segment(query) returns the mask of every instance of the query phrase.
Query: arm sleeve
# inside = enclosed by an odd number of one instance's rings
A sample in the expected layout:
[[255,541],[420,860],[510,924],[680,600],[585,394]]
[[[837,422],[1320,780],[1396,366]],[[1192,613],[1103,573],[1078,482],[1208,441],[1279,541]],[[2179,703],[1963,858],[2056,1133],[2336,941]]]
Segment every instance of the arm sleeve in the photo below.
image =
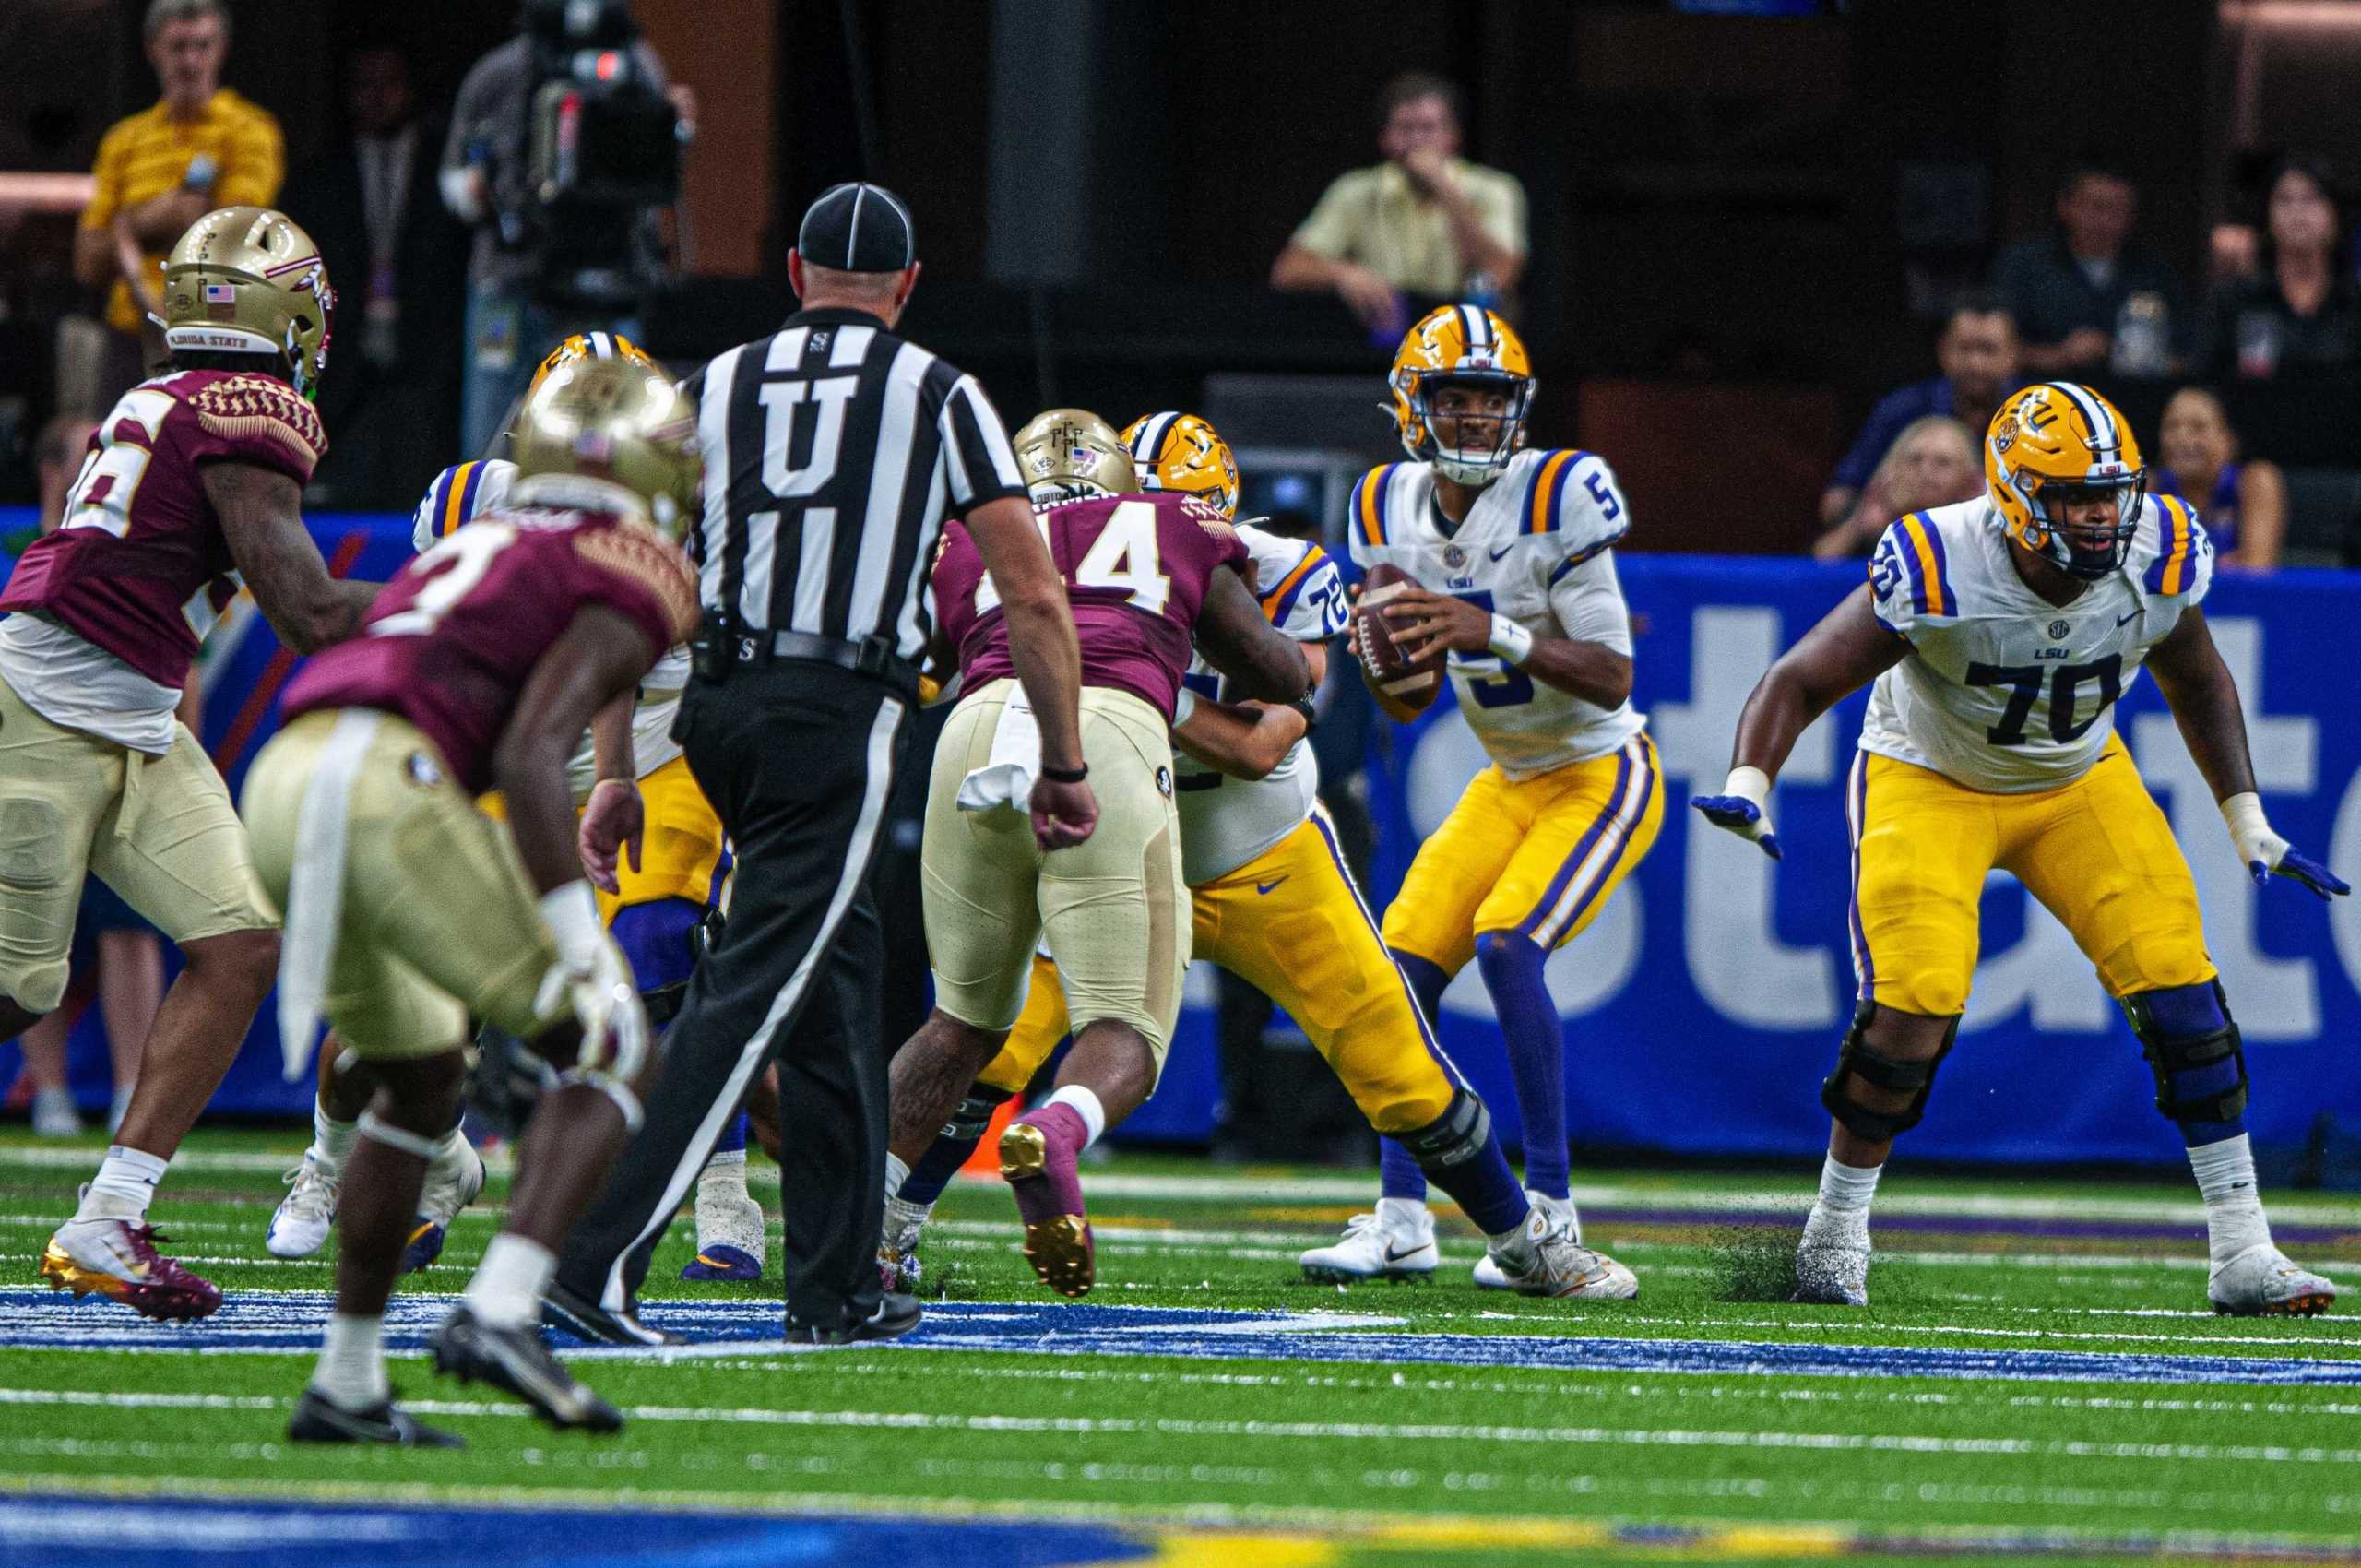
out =
[[962,376],[953,385],[938,417],[938,429],[949,480],[948,491],[953,511],[962,515],[989,501],[1007,496],[1024,496],[1026,492],[1004,427],[993,405],[972,376]]
[[1570,562],[1553,576],[1548,593],[1553,612],[1569,639],[1599,644],[1629,659],[1632,651],[1628,607],[1622,596],[1611,550],[1603,550],[1578,562]]
[[1289,243],[1331,260],[1342,259],[1355,248],[1354,192],[1358,183],[1355,172],[1343,174],[1330,184],[1312,210],[1290,236]]
[[93,169],[94,188],[91,200],[80,215],[79,227],[86,229],[101,229],[111,223],[121,204],[121,186],[127,152],[128,137],[125,123],[120,122],[107,131],[101,143]]
[[278,196],[285,173],[283,141],[279,123],[267,112],[252,108],[241,119],[228,144],[229,156],[214,198],[223,206],[270,206]]

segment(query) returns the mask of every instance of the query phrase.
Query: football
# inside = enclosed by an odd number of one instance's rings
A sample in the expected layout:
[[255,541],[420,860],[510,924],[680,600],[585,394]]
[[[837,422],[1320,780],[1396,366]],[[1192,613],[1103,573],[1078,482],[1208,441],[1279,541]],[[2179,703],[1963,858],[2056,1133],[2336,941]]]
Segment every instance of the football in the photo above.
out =
[[1440,691],[1444,655],[1440,649],[1412,659],[1400,649],[1384,607],[1417,583],[1406,572],[1385,563],[1369,569],[1354,613],[1354,645],[1372,685],[1394,704],[1418,710],[1430,704]]

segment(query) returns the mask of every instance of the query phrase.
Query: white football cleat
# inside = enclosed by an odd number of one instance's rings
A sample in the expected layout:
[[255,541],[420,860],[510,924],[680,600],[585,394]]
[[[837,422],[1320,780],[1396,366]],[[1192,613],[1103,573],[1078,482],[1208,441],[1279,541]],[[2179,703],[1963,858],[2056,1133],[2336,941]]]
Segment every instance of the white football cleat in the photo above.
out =
[[1872,1251],[1866,1241],[1855,1246],[1840,1240],[1820,1241],[1808,1233],[1795,1259],[1795,1287],[1789,1300],[1797,1303],[1866,1307],[1869,1303],[1866,1282]]
[[451,1221],[481,1194],[485,1182],[485,1168],[481,1156],[463,1134],[446,1138],[428,1164],[412,1229],[406,1241],[400,1272],[409,1273],[427,1267],[440,1257]]
[[1576,1241],[1566,1208],[1548,1209],[1536,1206],[1530,1212],[1524,1235],[1525,1255],[1503,1258],[1497,1248],[1488,1250],[1487,1261],[1492,1263],[1505,1288],[1524,1296],[1605,1301],[1633,1300],[1639,1292],[1636,1278],[1628,1267]]
[[2219,1314],[2312,1316],[2326,1313],[2332,1307],[2338,1292],[2335,1284],[2294,1264],[2274,1245],[2265,1241],[2245,1249],[2209,1275],[2208,1295],[2214,1312]]
[[878,1257],[882,1285],[886,1292],[916,1293],[924,1273],[918,1251],[932,1206],[920,1206],[890,1196],[884,1202]]
[[[1382,1201],[1378,1211],[1352,1216],[1338,1243],[1304,1252],[1298,1262],[1306,1279],[1320,1283],[1347,1284],[1368,1279],[1424,1280],[1431,1277],[1440,1262],[1431,1214],[1422,1205],[1391,1204]],[[1405,1206],[1413,1211],[1406,1217],[1398,1212]]]
[[326,1241],[335,1224],[341,1172],[319,1161],[314,1151],[307,1150],[300,1163],[284,1173],[282,1180],[291,1188],[273,1215],[267,1229],[265,1245],[271,1255],[283,1259],[302,1259],[314,1254]]
[[[1551,1227],[1564,1230],[1578,1244],[1582,1239],[1581,1226],[1574,1203],[1571,1198],[1554,1198],[1528,1189],[1526,1194],[1532,1210],[1542,1214]],[[1489,1250],[1473,1267],[1473,1282],[1479,1289],[1508,1290],[1515,1289],[1510,1277],[1494,1259]]]

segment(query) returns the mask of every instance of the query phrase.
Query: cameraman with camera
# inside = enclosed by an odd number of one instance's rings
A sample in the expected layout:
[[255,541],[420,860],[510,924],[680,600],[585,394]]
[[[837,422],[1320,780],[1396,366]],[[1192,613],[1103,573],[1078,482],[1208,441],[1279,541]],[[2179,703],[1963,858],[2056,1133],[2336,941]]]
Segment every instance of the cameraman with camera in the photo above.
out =
[[546,346],[577,330],[640,331],[635,318],[664,270],[656,212],[678,198],[681,149],[694,127],[694,98],[688,88],[669,83],[661,62],[640,36],[627,0],[524,0],[522,33],[476,62],[460,88],[438,177],[445,206],[475,231],[469,270],[462,416],[462,447],[481,455],[494,442]]

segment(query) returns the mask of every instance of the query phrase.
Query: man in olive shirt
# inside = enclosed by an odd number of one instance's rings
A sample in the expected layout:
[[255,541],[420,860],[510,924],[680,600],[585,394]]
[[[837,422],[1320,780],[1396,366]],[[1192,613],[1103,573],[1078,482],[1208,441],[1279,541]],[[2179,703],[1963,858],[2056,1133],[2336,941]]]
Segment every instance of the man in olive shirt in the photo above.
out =
[[1515,177],[1461,160],[1461,95],[1454,84],[1429,73],[1414,72],[1394,79],[1381,95],[1380,165],[1348,172],[1334,181],[1273,265],[1271,286],[1285,291],[1334,291],[1372,329],[1406,315],[1402,292],[1440,300],[1495,299],[1514,288],[1527,256],[1525,196]]

